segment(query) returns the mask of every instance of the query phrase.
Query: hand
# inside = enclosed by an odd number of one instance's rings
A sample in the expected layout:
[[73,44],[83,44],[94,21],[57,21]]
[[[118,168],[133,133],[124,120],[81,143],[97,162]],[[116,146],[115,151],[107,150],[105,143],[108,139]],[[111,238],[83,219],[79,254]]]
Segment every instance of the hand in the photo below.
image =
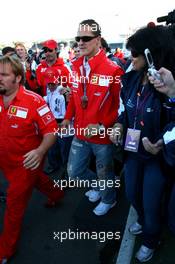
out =
[[38,168],[41,163],[44,154],[43,154],[37,149],[35,149],[25,154],[24,157],[25,158],[23,162],[23,166],[27,169],[29,169],[34,170]]
[[68,128],[70,124],[70,120],[66,119],[64,119],[60,125],[60,127],[64,128]]
[[90,124],[83,130],[85,131],[84,135],[86,138],[90,138],[94,136],[97,136],[99,134],[100,124]]
[[163,140],[161,139],[156,142],[157,143],[152,144],[147,137],[143,137],[145,138],[142,138],[142,142],[144,147],[146,151],[154,155],[157,155],[159,151],[163,148]]
[[26,70],[30,70],[31,69],[31,65],[27,60],[25,63]]
[[123,125],[119,123],[116,123],[113,127],[112,133],[109,138],[110,138],[110,139],[115,145],[119,145],[121,142],[123,135]]
[[70,120],[66,119],[64,120],[63,120],[61,124],[59,126],[59,135],[61,138],[66,135],[68,135],[68,128],[70,128]]
[[162,81],[155,79],[151,76],[148,77],[149,81],[153,84],[156,90],[167,95],[169,97],[175,97],[175,81],[171,72],[172,71],[166,70],[168,69],[161,67],[158,72],[161,76]]
[[69,102],[71,94],[71,89],[68,87],[61,87],[60,90],[60,94],[64,95],[66,99],[66,102]]

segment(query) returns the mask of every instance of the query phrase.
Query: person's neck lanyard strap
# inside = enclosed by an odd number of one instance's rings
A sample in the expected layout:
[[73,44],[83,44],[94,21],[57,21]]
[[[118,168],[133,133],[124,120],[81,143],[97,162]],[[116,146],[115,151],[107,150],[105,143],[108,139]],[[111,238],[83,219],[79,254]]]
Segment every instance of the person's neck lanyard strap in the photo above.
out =
[[84,62],[83,64],[83,96],[81,98],[81,105],[83,109],[86,109],[88,105],[87,89],[87,80],[86,71],[84,66]]
[[83,66],[83,95],[86,96],[87,96],[87,86],[86,83],[87,85],[87,80],[86,71],[84,65]]
[[145,105],[145,103],[150,94],[150,92],[147,93],[144,98],[143,102],[140,104],[139,105],[140,99],[140,98],[144,90],[144,85],[141,90],[141,92],[138,92],[137,95],[136,109],[135,113],[134,122],[134,128],[135,130],[137,121],[138,117],[139,112],[140,113],[142,118],[141,119],[140,123],[142,127],[143,126],[144,126],[143,114],[143,110]]

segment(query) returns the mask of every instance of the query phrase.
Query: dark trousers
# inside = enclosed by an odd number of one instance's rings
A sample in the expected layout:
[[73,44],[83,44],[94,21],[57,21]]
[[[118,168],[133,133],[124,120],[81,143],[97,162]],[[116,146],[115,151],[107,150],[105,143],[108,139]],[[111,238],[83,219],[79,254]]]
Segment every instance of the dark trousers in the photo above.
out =
[[161,207],[165,189],[166,179],[163,174],[160,164],[158,160],[152,160],[146,161],[135,159],[130,154],[127,158],[124,166],[125,178],[126,194],[128,199],[132,205],[136,210],[138,214],[138,221],[143,227],[143,244],[150,248],[155,248],[159,240],[161,228]]
[[171,193],[169,204],[168,209],[169,213],[169,217],[168,220],[171,231],[175,234],[175,183],[174,181],[173,187]]
[[63,138],[57,137],[57,139],[53,146],[49,149],[48,154],[48,162],[50,167],[54,169],[60,169],[61,167],[66,165],[68,160],[69,154],[70,149],[72,140],[74,138],[71,136],[67,137],[61,137]]

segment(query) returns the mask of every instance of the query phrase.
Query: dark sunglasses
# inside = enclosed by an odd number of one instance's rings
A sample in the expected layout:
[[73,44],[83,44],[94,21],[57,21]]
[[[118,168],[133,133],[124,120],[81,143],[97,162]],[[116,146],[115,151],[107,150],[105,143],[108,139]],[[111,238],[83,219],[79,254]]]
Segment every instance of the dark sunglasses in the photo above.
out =
[[43,48],[44,53],[51,52],[54,50],[52,49],[50,49],[46,47]]
[[80,36],[82,37],[78,36],[76,38],[75,36],[75,40],[76,42],[80,42],[81,39],[83,42],[88,42],[95,38],[99,37],[97,36]]
[[136,57],[135,58],[143,54],[141,54],[141,53],[134,50],[131,50],[131,53],[132,57]]

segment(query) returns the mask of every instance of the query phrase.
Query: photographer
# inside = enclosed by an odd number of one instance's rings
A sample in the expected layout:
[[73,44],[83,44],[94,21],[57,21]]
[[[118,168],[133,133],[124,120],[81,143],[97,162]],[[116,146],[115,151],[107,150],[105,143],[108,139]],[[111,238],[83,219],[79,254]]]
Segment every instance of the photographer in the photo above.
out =
[[28,52],[28,54],[25,65],[26,65],[26,78],[25,87],[30,90],[35,91],[33,92],[39,93],[39,88],[36,79],[36,73],[37,65],[40,63],[37,63],[37,52],[31,49],[29,49]]

